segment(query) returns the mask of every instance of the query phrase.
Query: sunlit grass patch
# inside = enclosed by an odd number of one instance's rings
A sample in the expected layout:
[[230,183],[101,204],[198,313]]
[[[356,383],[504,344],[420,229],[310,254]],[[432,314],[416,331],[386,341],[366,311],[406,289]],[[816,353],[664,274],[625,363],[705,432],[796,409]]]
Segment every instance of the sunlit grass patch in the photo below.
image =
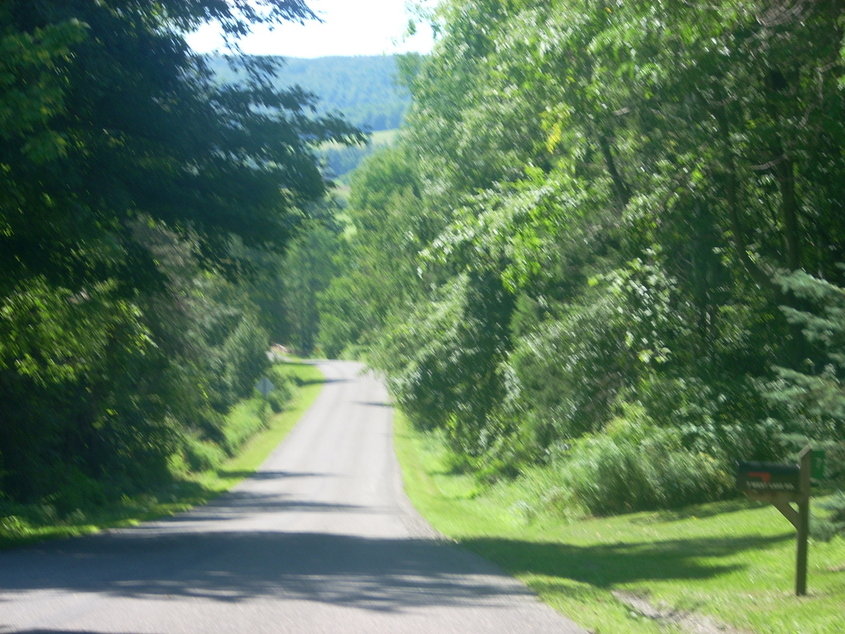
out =
[[845,539],[810,543],[809,597],[794,597],[795,551],[794,529],[772,506],[736,499],[663,511],[643,512],[600,518],[563,517],[536,507],[542,488],[554,486],[554,473],[539,470],[526,477],[480,490],[474,477],[449,472],[444,448],[433,437],[414,431],[402,414],[397,414],[395,440],[407,491],[414,504],[436,529],[503,567],[538,593],[543,600],[594,632],[674,632],[681,626],[673,619],[648,616],[623,600],[625,595],[636,597],[655,607],[654,613],[705,615],[726,626],[760,632],[841,632],[845,616]]

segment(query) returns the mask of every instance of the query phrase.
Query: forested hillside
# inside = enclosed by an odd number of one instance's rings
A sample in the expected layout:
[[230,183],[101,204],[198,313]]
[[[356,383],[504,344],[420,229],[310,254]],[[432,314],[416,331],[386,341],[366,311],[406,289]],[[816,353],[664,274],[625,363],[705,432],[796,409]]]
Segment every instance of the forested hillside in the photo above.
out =
[[[256,57],[254,61],[267,61],[278,64],[278,70],[271,83],[276,90],[288,90],[296,86],[312,95],[317,113],[339,115],[354,125],[368,132],[390,132],[401,125],[410,102],[410,95],[402,80],[399,59],[395,56],[349,56],[310,59],[270,57],[264,58]],[[349,173],[377,148],[385,144],[385,135],[373,135],[366,144],[353,145],[323,144],[317,152],[326,177],[345,182]],[[207,60],[217,80],[224,84],[236,83],[246,76],[246,71],[228,63],[227,58],[213,54]],[[420,55],[410,54],[403,57],[404,65],[409,67],[420,61]]]
[[299,91],[274,89],[272,61],[244,57],[234,60],[253,80],[221,87],[206,63],[178,35],[216,18],[228,34],[243,34],[257,21],[270,24],[311,15],[300,1],[256,0],[245,15],[220,2],[164,0],[156,3],[92,2],[85,0],[9,0],[0,5],[0,381],[0,528],[14,530],[25,524],[26,508],[48,523],[168,483],[190,471],[216,465],[220,456],[234,451],[245,435],[224,425],[231,406],[248,395],[266,367],[269,335],[285,328],[280,320],[284,249],[315,214],[326,187],[312,149],[315,143],[361,140],[358,134],[337,118],[314,116],[310,100]]
[[385,372],[397,401],[419,428],[433,430],[450,446],[454,468],[471,470],[484,480],[521,476],[540,466],[556,474],[536,502],[564,513],[605,513],[675,505],[733,495],[733,463],[738,459],[786,460],[806,441],[828,448],[832,474],[841,478],[845,415],[845,71],[842,52],[845,7],[836,0],[805,2],[730,0],[718,2],[543,0],[446,0],[438,14],[440,39],[412,82],[413,103],[398,145],[373,157],[353,175],[347,238],[336,258],[342,272],[322,295],[320,343],[329,356],[363,345],[372,364]]
[[[281,67],[273,82],[275,89],[287,89],[296,85],[318,97],[317,110],[321,113],[340,113],[353,124],[369,131],[396,129],[401,123],[410,100],[409,92],[399,81],[396,56],[337,56],[311,59],[293,58],[275,58]],[[223,56],[211,56],[208,61],[220,81],[228,83],[236,81],[245,74],[230,67]]]

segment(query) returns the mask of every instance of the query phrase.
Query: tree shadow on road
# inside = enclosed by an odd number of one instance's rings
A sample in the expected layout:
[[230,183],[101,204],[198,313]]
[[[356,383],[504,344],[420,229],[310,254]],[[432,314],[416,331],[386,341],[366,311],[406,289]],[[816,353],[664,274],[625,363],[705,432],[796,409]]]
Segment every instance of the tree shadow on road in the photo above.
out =
[[385,408],[390,409],[394,407],[394,405],[390,403],[386,402],[374,401],[354,401],[354,404],[359,405],[370,407],[381,408]]
[[153,528],[148,527],[86,538],[46,544],[39,548],[0,553],[0,593],[45,590],[64,590],[75,593],[98,593],[122,597],[190,597],[230,603],[271,596],[356,607],[378,611],[395,611],[427,605],[476,605],[481,601],[530,593],[525,587],[508,582],[504,584],[484,575],[500,575],[499,570],[470,553],[445,542],[420,539],[384,539],[320,533],[249,532],[159,533]]
[[[425,539],[388,539],[326,533],[245,532],[229,531],[185,533],[147,527],[81,539],[49,543],[39,548],[0,553],[0,592],[22,592],[48,589],[129,597],[196,597],[232,603],[267,596],[311,601],[378,611],[398,611],[423,606],[477,605],[531,592],[519,584],[497,581],[488,575],[501,576],[500,570],[465,550],[445,542]],[[786,535],[774,537],[682,540],[653,543],[640,542],[595,546],[581,546],[488,538],[469,539],[463,543],[477,553],[495,559],[511,572],[563,577],[603,587],[640,580],[706,578],[736,569],[737,565],[701,564],[701,557],[716,559],[742,550],[767,547],[790,537]]]
[[268,480],[309,477],[318,477],[324,475],[319,473],[301,472],[289,471],[269,470],[263,471],[233,470],[217,469],[217,475],[223,478],[249,478],[257,480]]

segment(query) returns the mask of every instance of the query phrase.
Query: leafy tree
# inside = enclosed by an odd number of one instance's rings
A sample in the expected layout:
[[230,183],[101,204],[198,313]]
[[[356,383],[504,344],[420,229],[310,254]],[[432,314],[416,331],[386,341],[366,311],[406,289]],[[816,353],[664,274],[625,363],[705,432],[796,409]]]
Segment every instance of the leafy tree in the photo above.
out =
[[240,37],[256,24],[308,18],[311,14],[301,0],[260,0],[256,2],[89,0],[9,0],[0,6],[0,287],[0,398],[4,404],[4,423],[0,430],[0,496],[63,503],[67,510],[149,485],[169,476],[169,461],[193,437],[219,441],[220,413],[249,391],[265,362],[266,335],[258,323],[257,308],[236,283],[247,274],[250,249],[283,249],[307,216],[303,209],[324,194],[325,186],[312,148],[321,142],[358,139],[356,131],[336,117],[313,115],[314,98],[300,90],[273,88],[273,61],[236,56],[229,60],[249,77],[237,86],[217,86],[205,61],[190,51],[182,35],[207,20],[218,20],[229,37]]
[[313,353],[318,343],[318,335],[321,323],[321,316],[318,310],[319,295],[328,287],[330,281],[337,271],[334,256],[338,248],[338,235],[339,227],[330,225],[323,221],[315,221],[294,241],[284,260],[283,269],[285,276],[282,293],[287,332],[285,340],[296,350],[306,354]]
[[[819,339],[802,335],[833,306],[835,293],[815,307],[807,275],[838,288],[842,286],[843,217],[845,102],[841,89],[844,16],[841,4],[831,0],[790,5],[730,0],[719,3],[455,0],[443,3],[435,16],[440,36],[432,56],[409,74],[413,101],[397,148],[371,161],[353,178],[350,211],[356,231],[344,256],[346,273],[325,294],[326,323],[339,324],[343,309],[352,311],[354,327],[333,327],[334,336],[370,345],[373,361],[386,370],[398,400],[420,425],[442,429],[455,452],[480,470],[513,473],[534,460],[598,477],[608,463],[595,458],[603,446],[628,460],[637,458],[636,443],[672,448],[672,467],[659,477],[633,463],[630,473],[645,475],[635,500],[607,488],[606,510],[682,502],[683,495],[658,490],[672,479],[687,481],[697,465],[707,465],[711,496],[725,495],[725,474],[734,458],[784,458],[785,407],[804,407],[817,396],[808,386],[835,388],[830,371],[806,369],[832,366]],[[781,399],[764,397],[759,388],[776,378],[793,386],[780,388]],[[830,424],[813,429],[829,441],[842,431]],[[591,499],[589,509],[601,512],[602,499]],[[352,289],[363,297],[353,310]],[[707,497],[699,487],[690,496]]]
[[419,206],[420,186],[413,169],[413,158],[404,150],[390,147],[382,150],[367,160],[352,177],[352,192],[347,211],[351,227],[345,232],[347,247],[338,250],[338,266],[344,273],[331,281],[319,299],[321,318],[320,343],[328,354],[340,354],[348,345],[373,343],[387,322],[392,311],[402,312],[408,309],[417,289],[418,252],[434,234],[433,219]]
[[[352,133],[336,119],[313,119],[309,115],[310,98],[298,90],[276,91],[267,83],[271,64],[239,59],[254,80],[245,86],[215,87],[203,60],[192,54],[179,33],[207,18],[218,18],[231,33],[243,32],[254,9],[241,7],[243,14],[217,2],[157,3],[158,9],[132,4],[78,2],[13,2],[4,9],[8,31],[33,37],[42,32],[74,33],[76,40],[63,56],[49,55],[56,95],[49,100],[61,106],[45,122],[36,148],[26,128],[18,131],[4,143],[4,176],[14,193],[14,205],[4,206],[3,268],[14,280],[41,271],[64,285],[78,286],[88,281],[116,276],[131,286],[152,284],[156,277],[153,263],[132,235],[136,222],[162,222],[184,235],[191,230],[204,257],[223,259],[229,234],[238,234],[247,245],[284,244],[297,222],[297,206],[321,196],[324,187],[308,143]],[[270,12],[263,21],[306,15],[301,2],[262,2]],[[24,64],[11,70],[21,83],[31,71]],[[25,216],[12,213],[12,209],[27,209]]]

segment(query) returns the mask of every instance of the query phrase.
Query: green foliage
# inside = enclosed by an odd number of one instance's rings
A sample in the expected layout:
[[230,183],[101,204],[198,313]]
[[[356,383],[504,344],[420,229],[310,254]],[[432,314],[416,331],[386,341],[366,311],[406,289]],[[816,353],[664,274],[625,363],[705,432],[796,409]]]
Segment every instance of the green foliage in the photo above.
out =
[[292,399],[295,387],[294,379],[288,373],[278,366],[274,366],[267,372],[267,376],[273,384],[274,388],[268,395],[267,399],[273,412],[278,413],[282,411],[289,403]]
[[813,436],[840,438],[845,434],[845,383],[842,378],[845,368],[845,289],[800,271],[778,278],[784,289],[810,304],[803,310],[787,306],[781,307],[788,320],[799,327],[809,343],[818,348],[821,353],[816,360],[807,359],[799,370],[781,367],[776,369],[780,382],[772,386],[780,389],[769,392],[770,398],[791,407],[794,428]]
[[415,293],[418,264],[415,259],[416,254],[433,235],[436,220],[419,207],[419,183],[414,173],[413,157],[405,150],[391,147],[378,152],[353,174],[353,188],[347,213],[350,225],[343,234],[348,243],[337,251],[337,269],[344,273],[333,278],[320,296],[318,305],[321,317],[320,344],[328,354],[339,354],[350,345],[372,343],[394,309],[400,312],[409,310],[406,303]]
[[63,486],[60,493],[48,499],[51,503],[49,507],[50,511],[55,513],[56,519],[65,518],[77,510],[95,508],[104,504],[107,498],[102,483],[72,467],[63,474]]
[[233,456],[244,442],[261,430],[265,425],[261,411],[264,405],[262,399],[254,397],[240,402],[235,405],[226,417],[225,425],[221,431],[223,436],[222,447],[228,456]]
[[411,323],[395,332],[388,333],[374,361],[377,366],[386,370],[393,391],[399,403],[417,424],[425,428],[444,427],[451,445],[459,455],[478,455],[495,440],[497,430],[487,428],[485,424],[503,389],[502,377],[497,368],[510,346],[507,327],[513,299],[494,275],[477,274],[459,277],[428,316],[417,314]]
[[[10,55],[8,83],[26,87],[44,102],[37,136],[28,123],[4,128],[2,155],[3,200],[0,265],[9,280],[26,280],[40,274],[73,291],[102,280],[117,279],[128,289],[154,287],[162,283],[152,257],[137,238],[137,224],[162,223],[183,236],[191,233],[207,267],[229,256],[229,234],[238,234],[246,244],[282,247],[298,220],[297,206],[319,198],[325,188],[309,144],[353,137],[355,132],[336,118],[315,118],[307,115],[310,99],[297,90],[277,91],[268,85],[274,65],[260,61],[234,57],[231,62],[251,71],[252,81],[240,86],[216,87],[203,60],[192,54],[173,29],[182,32],[214,14],[241,30],[249,27],[233,9],[209,3],[162,2],[160,10],[140,6],[118,11],[99,3],[15,1],[5,9],[3,26]],[[20,90],[4,92],[0,109],[19,111]],[[19,51],[32,39],[48,50],[35,58]],[[301,13],[301,3],[265,0],[264,6],[278,5]],[[29,79],[46,75],[45,95]]]
[[182,452],[185,462],[185,464],[189,471],[198,472],[218,468],[222,463],[226,456],[225,451],[217,444],[207,440],[203,440],[194,436],[190,436],[185,439]]
[[694,452],[683,447],[680,431],[671,429],[661,429],[648,425],[647,421],[635,419],[615,422],[602,434],[586,435],[574,442],[561,458],[554,460],[553,468],[561,476],[560,489],[566,492],[570,504],[584,509],[591,514],[601,515],[651,509],[670,508],[705,501],[723,496],[732,490],[733,482],[726,464],[705,453]]
[[57,71],[70,56],[72,47],[86,38],[86,24],[77,19],[70,19],[24,32],[12,28],[12,5],[6,4],[0,10],[0,81],[3,97],[0,101],[0,134],[5,142],[24,134],[31,136],[24,149],[26,154],[37,161],[55,158],[62,153],[66,139],[49,131],[48,126],[50,119],[63,110],[66,85]]
[[726,372],[722,377],[700,377],[690,374],[681,378],[656,375],[647,378],[638,385],[636,391],[639,400],[652,420],[661,427],[677,429],[681,433],[686,448],[715,456],[726,465],[742,460],[776,461],[784,457],[783,426],[772,418],[760,419],[760,412],[768,411],[761,397],[757,393],[760,383],[748,377],[738,376]]
[[205,60],[191,52],[181,35],[209,20],[219,20],[228,36],[242,35],[255,26],[311,16],[301,0],[261,0],[236,7],[216,1],[136,3],[11,0],[0,5],[0,395],[4,418],[0,430],[0,498],[13,503],[49,504],[60,515],[147,491],[171,480],[175,472],[213,465],[256,430],[252,421],[229,426],[225,416],[238,400],[251,394],[256,380],[267,366],[268,314],[256,280],[274,279],[266,270],[309,217],[308,208],[326,192],[314,146],[362,140],[360,134],[337,117],[314,114],[314,100],[299,89],[275,89],[273,61],[236,56],[227,61],[250,78],[236,85],[218,86]]
[[625,345],[626,321],[619,298],[603,289],[594,289],[581,302],[568,304],[559,318],[540,325],[536,332],[521,338],[509,360],[512,379],[509,383],[508,404],[513,413],[530,432],[538,449],[548,447],[559,439],[573,438],[587,432],[600,430],[613,416],[622,391],[630,387],[636,375],[636,360]]
[[[410,62],[405,76],[414,98],[396,146],[371,158],[351,176],[347,248],[337,251],[343,272],[321,296],[321,339],[330,351],[366,345],[371,362],[385,372],[398,401],[420,428],[440,430],[454,454],[452,463],[489,481],[549,463],[565,445],[578,478],[567,484],[592,512],[676,504],[725,495],[732,461],[739,459],[787,460],[792,450],[784,434],[801,434],[818,442],[842,441],[841,297],[845,201],[845,94],[840,90],[844,15],[841,3],[823,0],[785,11],[766,2],[732,0],[713,7],[694,3],[454,0],[442,3],[434,18],[441,36],[430,58]],[[613,431],[632,412],[642,412],[643,434]],[[667,454],[664,466],[639,459]],[[691,480],[696,468],[703,472],[700,486]]]
[[40,276],[16,287],[3,298],[0,307],[0,364],[42,385],[73,379],[96,368],[99,359],[116,351],[112,348],[119,343],[127,347],[126,353],[143,353],[151,344],[149,330],[144,327],[138,307],[120,297],[113,283],[102,283],[94,286],[83,294],[75,294],[68,289],[51,286],[45,278]]
[[226,370],[223,375],[224,386],[231,391],[233,397],[229,401],[241,399],[251,393],[256,379],[270,365],[265,354],[269,346],[269,342],[266,334],[253,320],[245,319],[236,328],[223,344],[221,352],[226,361]]
[[[809,444],[826,452],[827,479],[824,484],[845,488],[845,378],[845,291],[842,287],[800,271],[778,277],[783,289],[805,302],[800,309],[789,306],[781,307],[788,320],[799,328],[816,353],[795,368],[775,367],[776,378],[765,385],[764,392],[766,397],[780,407],[783,428],[788,433],[784,441],[796,451]],[[818,534],[828,538],[836,533],[845,532],[845,497],[840,493],[827,506],[833,512],[830,520],[817,523],[815,529]]]
[[829,512],[828,517],[822,519],[816,518],[811,526],[811,531],[813,536],[828,541],[836,535],[845,533],[845,493],[840,491],[835,495],[822,507]]
[[337,265],[333,258],[338,249],[340,227],[329,221],[311,223],[294,242],[286,255],[283,266],[286,277],[283,281],[283,302],[287,326],[285,340],[295,350],[302,354],[311,355],[318,344],[318,334],[321,321],[318,304],[320,294],[327,288],[337,271]]

